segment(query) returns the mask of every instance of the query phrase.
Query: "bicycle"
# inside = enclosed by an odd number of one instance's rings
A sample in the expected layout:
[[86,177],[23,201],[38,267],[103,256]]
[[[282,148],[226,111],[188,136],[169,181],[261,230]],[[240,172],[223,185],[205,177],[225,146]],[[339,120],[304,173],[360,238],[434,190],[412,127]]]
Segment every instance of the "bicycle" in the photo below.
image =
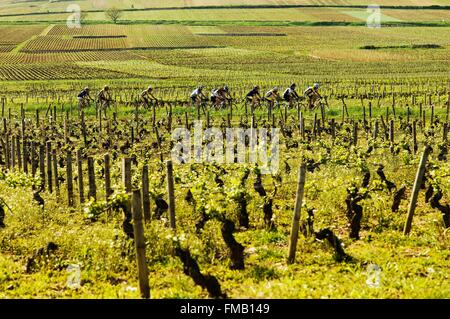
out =
[[230,106],[232,102],[232,98],[222,98],[218,97],[214,103],[212,104],[212,108],[214,108],[218,110],[223,109],[225,109]]
[[81,99],[83,100],[79,100],[78,107],[78,109],[81,113],[81,109],[82,110],[86,108],[90,108],[91,105],[90,104],[91,100],[93,102],[95,101],[92,99],[88,100],[90,99]]
[[250,104],[251,113],[253,113],[255,109],[259,109],[261,106],[261,102],[262,98],[254,97],[250,99],[251,98],[246,97],[243,101],[243,104],[245,107],[247,113],[247,106]]
[[271,99],[264,98],[265,102],[266,100],[267,102],[268,118],[270,119],[272,115],[272,111],[275,109],[280,107],[279,103],[281,99],[282,98],[278,97],[273,100]]
[[200,118],[200,110],[202,110],[204,115],[206,115],[206,109],[208,106],[209,99],[206,97],[197,97],[196,99],[192,99],[192,103],[191,106],[197,109],[197,117]]
[[310,111],[314,111],[319,108],[321,109],[321,108],[325,106],[325,105],[322,100],[322,98],[318,98],[313,101],[313,102],[309,104],[309,109]]
[[111,109],[111,103],[114,103],[115,107],[115,111],[117,114],[117,102],[111,99],[107,99],[109,100],[98,100],[96,103],[96,108],[98,112],[98,106],[100,106],[100,116],[103,112],[104,118],[105,119],[107,119],[106,113],[107,109]]

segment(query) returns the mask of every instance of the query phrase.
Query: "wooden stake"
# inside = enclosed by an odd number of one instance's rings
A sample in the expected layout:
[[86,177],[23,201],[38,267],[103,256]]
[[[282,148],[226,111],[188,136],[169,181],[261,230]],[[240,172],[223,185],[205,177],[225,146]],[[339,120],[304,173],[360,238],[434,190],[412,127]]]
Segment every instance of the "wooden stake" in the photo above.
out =
[[11,160],[12,168],[15,168],[16,164],[16,159],[15,140],[15,136],[12,136],[11,139]]
[[156,136],[158,148],[161,162],[163,162],[163,156],[161,144],[158,128],[157,130],[157,127],[154,127],[154,129]]
[[288,263],[291,264],[295,261],[295,257],[298,238],[299,227],[300,215],[303,198],[306,173],[306,166],[303,162],[299,168],[298,183],[297,187],[296,200],[293,218],[292,223],[292,227],[290,237]]
[[413,217],[417,202],[418,196],[422,183],[426,167],[426,163],[430,152],[431,152],[431,147],[428,145],[426,145],[423,152],[417,172],[415,182],[413,188],[409,205],[408,210],[408,215],[405,223],[404,230],[404,235],[408,235],[410,233],[412,222]]
[[334,142],[336,135],[335,119],[331,119],[331,135]]
[[422,117],[422,128],[425,129],[426,127],[426,112],[427,111],[423,110]]
[[131,172],[131,158],[123,158],[122,165],[122,180],[125,187],[126,192],[129,193],[132,191]]
[[434,106],[432,103],[431,108],[430,123],[432,126],[434,122]]
[[150,291],[148,275],[148,269],[145,254],[146,247],[144,233],[144,229],[142,221],[142,210],[141,197],[140,190],[134,190],[132,197],[132,213],[133,221],[134,239],[136,251],[136,257],[138,269],[138,274],[140,291],[141,297],[146,299],[150,298]]
[[58,165],[57,160],[56,149],[53,149],[52,152],[52,156],[53,172],[56,194],[59,198],[59,188],[58,169]]
[[314,114],[313,129],[313,134],[315,138],[317,134],[317,113]]
[[86,127],[85,122],[85,116],[84,111],[81,111],[81,130],[83,137],[84,145],[86,148],[87,144]]
[[28,146],[28,141],[26,141],[23,137],[22,139],[22,146],[23,164],[23,170],[25,174],[28,174],[28,163],[29,159]]
[[175,212],[175,199],[174,190],[173,169],[173,164],[171,160],[170,160],[166,162],[167,166],[167,187],[169,199],[169,210],[170,222],[171,228],[175,230],[176,229]]
[[51,142],[49,141],[47,141],[46,146],[46,150],[47,168],[47,178],[48,190],[51,194],[53,191],[52,170],[52,164],[51,153],[52,151],[51,146]]
[[45,187],[46,178],[44,177],[46,176],[45,169],[45,146],[43,145],[39,145],[39,164],[40,176],[43,188],[44,187]]
[[82,158],[82,154],[80,149],[79,148],[76,152],[77,167],[78,179],[78,184],[79,198],[80,204],[84,203],[84,186],[83,177]]
[[64,135],[64,142],[67,144],[69,140],[69,135],[68,124],[66,118],[63,119]]
[[67,188],[68,204],[69,208],[74,206],[73,193],[73,179],[72,160],[72,156],[69,152],[67,155],[66,162],[66,168]]
[[20,137],[18,134],[15,141],[16,145],[17,158],[19,171],[23,170],[22,169],[22,159],[23,161],[21,154],[21,144]]
[[378,136],[379,128],[379,124],[378,120],[376,120],[374,125],[373,134],[373,139],[376,139]]
[[142,169],[142,195],[143,209],[144,217],[145,221],[149,221],[151,217],[150,208],[149,184],[149,176],[148,165],[144,165]]
[[449,120],[449,116],[450,102],[450,97],[448,101],[447,100],[446,113],[446,121],[448,124]]
[[36,153],[36,145],[34,141],[31,141],[30,146],[30,155],[31,165],[31,173],[34,178],[35,175],[37,170]]
[[443,142],[446,143],[447,143],[448,127],[448,123],[444,123],[443,126]]
[[111,188],[111,184],[110,165],[110,156],[109,154],[105,154],[104,157],[104,166],[105,186],[105,193],[106,201],[108,201],[113,192]]
[[390,120],[389,135],[389,139],[391,144],[394,144],[395,137],[394,136],[394,120]]
[[89,198],[94,198],[92,199],[96,200],[96,188],[95,175],[94,164],[94,160],[92,157],[88,157],[88,177],[89,189],[89,193],[88,191]]
[[4,143],[1,139],[3,147],[5,154],[5,163],[7,168],[10,169],[10,153],[9,140],[9,136],[6,136],[5,141]]

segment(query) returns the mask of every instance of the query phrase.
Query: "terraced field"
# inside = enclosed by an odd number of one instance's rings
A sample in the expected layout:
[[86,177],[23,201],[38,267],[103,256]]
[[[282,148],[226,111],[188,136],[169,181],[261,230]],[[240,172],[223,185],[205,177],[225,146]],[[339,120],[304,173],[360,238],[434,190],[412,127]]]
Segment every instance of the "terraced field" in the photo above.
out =
[[5,54],[0,55],[0,64],[30,64],[53,63],[71,62],[88,61],[122,61],[137,60],[144,59],[140,56],[127,51],[89,51],[87,52],[77,52],[55,53],[27,53]]
[[47,80],[80,79],[88,79],[105,78],[103,79],[117,78],[136,77],[136,73],[132,75],[125,72],[101,69],[94,66],[81,68],[75,64],[58,64],[54,63],[48,64],[43,63],[38,65],[33,64],[23,65],[0,65],[0,80],[5,81],[5,80],[14,81],[33,80],[31,81],[40,80]]
[[37,53],[50,52],[66,52],[89,51],[109,51],[127,48],[127,44],[126,39],[122,38],[76,38],[66,39],[54,36],[40,36],[26,44],[26,46],[21,49],[21,52],[26,52],[28,53],[33,52]]
[[45,26],[28,26],[24,27],[4,26],[0,26],[0,52],[9,52],[13,51],[16,46],[21,43],[27,40],[33,36],[40,34],[45,28]]

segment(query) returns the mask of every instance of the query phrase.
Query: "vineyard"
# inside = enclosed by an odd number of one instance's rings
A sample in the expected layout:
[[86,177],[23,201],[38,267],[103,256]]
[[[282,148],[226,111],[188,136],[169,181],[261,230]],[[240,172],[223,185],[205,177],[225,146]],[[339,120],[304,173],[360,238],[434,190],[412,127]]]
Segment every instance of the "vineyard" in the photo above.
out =
[[[384,263],[380,242],[398,241],[396,249],[402,259],[426,257],[434,260],[431,273],[414,278],[413,288],[429,286],[431,280],[446,281],[446,261],[449,257],[448,237],[443,227],[449,227],[449,210],[445,203],[450,187],[448,157],[448,96],[438,102],[437,95],[414,98],[414,94],[405,94],[410,106],[401,108],[389,90],[379,106],[376,99],[361,99],[361,107],[348,107],[344,98],[342,107],[331,107],[322,113],[306,111],[301,104],[295,109],[282,107],[269,118],[263,108],[253,112],[238,103],[226,111],[212,110],[205,115],[174,102],[149,110],[128,107],[116,97],[117,104],[104,120],[93,108],[79,114],[73,105],[50,103],[47,109],[30,107],[39,101],[31,99],[15,112],[11,112],[8,101],[3,100],[4,119],[1,158],[8,173],[4,174],[1,194],[17,193],[17,200],[6,200],[2,250],[23,259],[27,266],[25,271],[33,277],[52,272],[57,282],[67,262],[81,258],[83,268],[90,272],[78,292],[98,294],[107,287],[121,296],[137,296],[131,291],[123,290],[130,273],[135,273],[134,256],[130,251],[133,235],[127,201],[139,197],[145,219],[145,239],[151,243],[146,249],[152,289],[155,297],[215,297],[213,288],[198,287],[186,277],[176,279],[182,290],[173,295],[173,287],[164,279],[171,271],[179,272],[181,260],[167,253],[172,249],[187,250],[205,273],[213,274],[229,297],[309,297],[337,296],[345,291],[301,283],[315,270],[302,271],[298,280],[301,292],[286,290],[284,282],[306,264],[327,267],[336,285],[347,285],[354,280],[352,275],[341,275],[341,263],[359,278],[368,263],[383,264],[385,290],[371,290],[361,282],[350,296],[424,296],[445,297],[448,290],[430,292],[395,286],[396,278],[421,270],[403,266],[399,269]],[[262,175],[255,164],[189,164],[173,166],[173,202],[168,194],[166,161],[171,159],[171,130],[176,127],[192,128],[199,115],[205,127],[280,128],[280,168],[276,175]],[[299,243],[297,263],[287,267],[285,262],[300,163],[304,163],[306,172]],[[424,197],[419,197],[410,239],[401,239],[416,172],[425,144],[431,146],[424,182]],[[29,241],[13,237],[19,229],[28,229],[31,225],[39,231],[31,247]],[[251,281],[254,292],[233,286],[241,277]],[[97,234],[93,243],[77,239],[79,231]],[[74,291],[56,288],[59,296],[73,296]],[[27,218],[14,212],[23,205],[27,205]],[[26,295],[26,285],[10,291]],[[267,280],[277,283],[277,288],[263,286]],[[326,244],[339,240],[344,248]],[[66,213],[72,215],[70,224],[65,223]],[[49,243],[57,244],[53,251],[47,251]],[[35,200],[39,197],[44,200],[40,207]],[[45,289],[33,293],[48,295]],[[344,96],[343,92],[335,92],[336,96]],[[418,245],[413,251],[410,243]],[[42,250],[44,255],[32,252]]]
[[29,42],[21,51],[24,52],[34,52],[38,53],[47,52],[70,52],[77,51],[106,50],[122,49],[126,47],[125,39],[121,38],[96,38],[84,39],[80,38],[64,39],[48,36],[43,37],[39,37]]
[[[450,34],[448,1],[377,1],[390,7],[382,10],[382,22],[407,22],[411,24],[366,28],[366,1],[261,0],[193,1],[107,1],[125,10],[116,24],[110,22],[96,1],[76,1],[87,13],[81,29],[65,26],[67,2],[18,2],[7,0],[0,7],[0,298],[214,298],[449,298],[450,224]],[[305,96],[290,104],[279,98],[272,108],[266,100],[254,107],[246,101],[246,94],[258,84],[262,95],[277,85],[281,94],[294,82],[299,94],[317,82],[322,100],[311,109]],[[208,97],[213,89],[228,85],[231,99],[221,107],[212,107]],[[98,92],[108,84],[112,99],[105,110],[96,99]],[[157,101],[144,106],[139,94],[151,84]],[[189,95],[202,84],[206,98],[194,106]],[[93,100],[80,109],[77,96],[87,86]],[[418,10],[416,6],[436,6]]]

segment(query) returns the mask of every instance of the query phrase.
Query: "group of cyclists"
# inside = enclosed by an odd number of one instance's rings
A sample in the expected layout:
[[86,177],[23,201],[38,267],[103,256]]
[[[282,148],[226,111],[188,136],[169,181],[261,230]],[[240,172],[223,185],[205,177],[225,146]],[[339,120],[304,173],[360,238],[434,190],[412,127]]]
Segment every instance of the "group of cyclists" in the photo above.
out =
[[[291,107],[303,98],[296,92],[296,85],[294,82],[285,90],[281,97],[278,87],[274,87],[261,96],[260,90],[260,86],[255,86],[249,91],[245,97],[245,102],[251,105],[252,109],[259,107],[263,101],[267,101],[269,109],[273,109],[276,104],[282,99]],[[199,86],[191,93],[190,98],[193,106],[199,106],[204,102],[209,100],[212,108],[225,108],[232,99],[229,88],[226,85],[212,90],[209,98],[203,93],[204,86]],[[89,87],[84,88],[78,95],[79,109],[80,110],[89,105],[90,101],[97,101],[106,116],[106,109],[108,109],[113,101],[109,86],[105,85],[97,94],[97,100],[93,99],[90,95],[90,91]],[[317,101],[321,101],[322,97],[319,92],[319,84],[317,82],[312,86],[307,88],[303,93],[303,97],[307,99],[309,109],[314,109]],[[148,108],[152,102],[158,103],[158,99],[153,94],[153,87],[149,86],[147,89],[140,93],[139,98],[144,107]]]
[[[97,95],[97,100],[91,97],[90,92],[90,87],[86,87],[77,95],[78,101],[78,107],[80,111],[85,107],[89,106],[90,102],[98,102],[101,107],[101,109],[106,115],[106,111],[110,106],[113,101],[111,93],[108,85],[105,85],[102,90],[99,91]],[[140,94],[140,99],[145,106],[148,107],[152,101],[158,102],[158,100],[153,94],[153,88],[154,87],[150,86]]]
[[[278,87],[274,87],[270,90],[262,97],[260,93],[260,86],[254,86],[252,90],[249,91],[245,97],[245,102],[250,104],[254,108],[260,106],[262,101],[267,101],[270,108],[273,108],[278,101],[283,100],[288,103],[289,107],[292,107],[295,102],[301,100],[302,98],[296,91],[296,84],[292,83],[285,91],[281,97],[280,95]],[[212,90],[210,95],[211,107],[222,108],[226,106],[227,102],[231,101],[231,97],[228,85],[221,88]],[[304,92],[303,95],[308,101],[308,109],[314,109],[316,101],[321,101],[322,97],[319,92],[319,84],[315,83],[312,87],[308,87]],[[197,105],[208,98],[203,93],[204,86],[199,86],[191,93],[190,97],[194,105]]]

